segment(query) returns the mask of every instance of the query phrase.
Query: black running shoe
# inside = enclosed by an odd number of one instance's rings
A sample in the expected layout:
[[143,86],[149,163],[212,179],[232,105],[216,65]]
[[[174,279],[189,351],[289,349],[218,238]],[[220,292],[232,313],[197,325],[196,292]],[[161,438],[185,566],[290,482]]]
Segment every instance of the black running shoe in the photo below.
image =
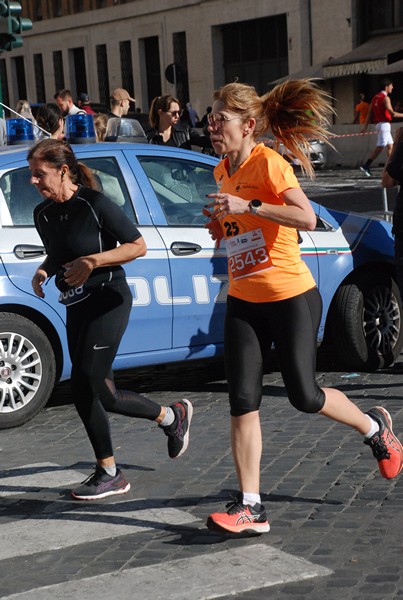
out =
[[238,500],[235,500],[226,505],[226,512],[211,513],[207,520],[207,527],[213,530],[224,531],[237,534],[244,533],[256,533],[261,534],[270,530],[270,526],[267,519],[265,508],[262,504],[249,505],[245,505]]
[[193,408],[191,402],[185,399],[170,406],[175,414],[175,420],[171,425],[164,427],[159,425],[168,437],[168,453],[170,458],[174,459],[180,457],[187,449],[189,441],[189,430],[193,412]]
[[130,490],[130,484],[125,479],[121,470],[117,469],[116,475],[113,477],[107,474],[103,468],[97,465],[95,472],[84,481],[81,486],[71,491],[71,496],[77,500],[92,500],[101,499],[112,495],[125,494]]
[[372,175],[368,167],[362,166],[360,166],[360,168],[361,172],[365,174],[367,177],[371,177]]
[[378,466],[381,474],[384,478],[391,479],[397,476],[403,470],[403,446],[393,432],[392,427],[392,420],[388,411],[384,407],[377,406],[370,409],[366,414],[378,423],[380,428],[378,432],[374,434],[371,438],[364,440],[364,444],[369,445],[374,455],[378,462]]

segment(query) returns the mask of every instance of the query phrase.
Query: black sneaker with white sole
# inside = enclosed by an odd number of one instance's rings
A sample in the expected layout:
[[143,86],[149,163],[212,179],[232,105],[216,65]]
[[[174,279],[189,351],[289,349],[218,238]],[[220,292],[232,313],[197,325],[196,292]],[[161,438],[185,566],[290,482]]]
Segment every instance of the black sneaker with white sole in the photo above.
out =
[[159,425],[167,436],[168,438],[168,453],[170,457],[174,459],[180,457],[187,449],[189,441],[189,430],[193,412],[193,408],[191,402],[186,399],[179,401],[170,406],[175,414],[175,419],[173,423],[166,427]]
[[107,472],[101,467],[97,465],[94,473],[89,476],[79,487],[71,491],[72,498],[79,500],[95,500],[105,498],[114,495],[126,494],[130,489],[130,484],[125,479],[121,470],[117,469],[116,475],[114,477],[107,474]]

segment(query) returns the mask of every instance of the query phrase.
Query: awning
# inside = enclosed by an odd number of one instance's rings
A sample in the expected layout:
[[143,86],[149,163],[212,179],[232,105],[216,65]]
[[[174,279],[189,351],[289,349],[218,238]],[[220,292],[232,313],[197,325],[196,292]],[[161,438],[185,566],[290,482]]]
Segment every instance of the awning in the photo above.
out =
[[370,75],[386,75],[401,72],[403,72],[403,60],[400,60],[382,67],[374,71],[367,73]]
[[403,33],[386,35],[373,38],[349,52],[337,58],[331,59],[323,65],[323,70],[324,78],[327,79],[363,73],[371,73],[377,71],[377,74],[381,74],[380,69],[386,68],[389,64],[388,56],[403,49]]

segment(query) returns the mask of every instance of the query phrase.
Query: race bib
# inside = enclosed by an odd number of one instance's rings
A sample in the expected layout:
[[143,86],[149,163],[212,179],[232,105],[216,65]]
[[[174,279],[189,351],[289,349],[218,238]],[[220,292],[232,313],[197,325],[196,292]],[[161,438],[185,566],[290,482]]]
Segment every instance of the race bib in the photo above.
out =
[[232,275],[233,279],[239,279],[269,268],[273,266],[270,259],[264,237],[261,228],[226,239],[226,244],[228,259],[229,269]]
[[76,288],[72,288],[60,293],[58,301],[66,306],[69,306],[77,303],[82,301],[88,297],[91,293],[85,288],[85,284]]

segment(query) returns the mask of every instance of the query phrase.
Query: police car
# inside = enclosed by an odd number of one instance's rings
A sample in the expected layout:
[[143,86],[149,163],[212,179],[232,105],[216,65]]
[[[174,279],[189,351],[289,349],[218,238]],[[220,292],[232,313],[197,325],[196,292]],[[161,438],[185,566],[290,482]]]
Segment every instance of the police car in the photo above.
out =
[[[213,174],[216,158],[197,152],[146,144],[119,143],[74,144],[75,155],[93,170],[103,191],[137,224],[147,244],[147,255],[124,266],[133,297],[131,318],[114,364],[115,370],[179,361],[214,357],[222,353],[224,315],[228,283],[226,255],[224,243],[217,250],[205,226],[202,210],[207,195],[216,190]],[[0,153],[0,429],[21,425],[35,415],[46,403],[56,383],[69,378],[71,368],[67,347],[65,325],[65,307],[58,302],[58,293],[52,280],[45,288],[45,300],[34,295],[31,285],[33,273],[44,257],[44,249],[33,225],[33,207],[42,200],[31,182],[26,157],[28,147],[14,145]],[[391,227],[389,223],[353,214],[331,211],[313,203],[317,216],[317,226],[314,232],[300,232],[300,246],[302,255],[312,271],[323,299],[323,315],[317,342],[330,344],[344,367],[357,370],[372,370],[392,363],[402,349],[403,337],[399,292],[395,280]]]

